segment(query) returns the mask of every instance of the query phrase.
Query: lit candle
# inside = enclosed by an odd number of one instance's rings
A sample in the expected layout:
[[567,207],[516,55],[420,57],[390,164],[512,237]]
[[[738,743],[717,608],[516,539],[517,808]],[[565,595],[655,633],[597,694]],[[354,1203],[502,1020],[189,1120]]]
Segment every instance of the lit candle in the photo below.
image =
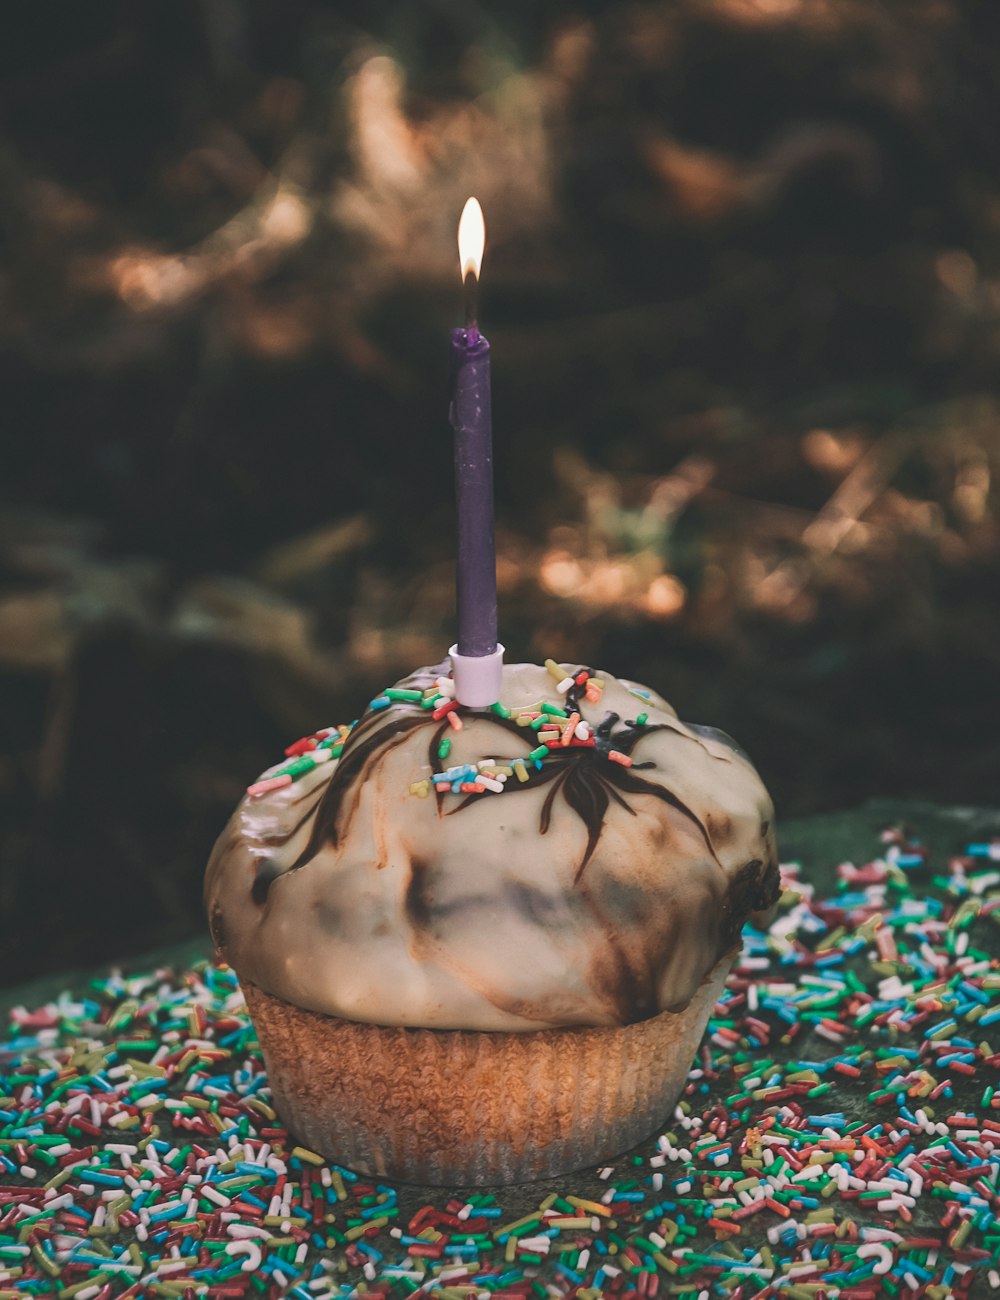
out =
[[455,466],[457,525],[457,591],[458,639],[451,651],[458,701],[468,706],[483,707],[499,700],[503,649],[497,642],[496,566],[494,532],[490,376],[490,344],[478,330],[477,307],[478,283],[485,243],[485,226],[481,208],[476,198],[470,198],[463,209],[458,235],[461,272],[465,291],[466,326],[451,332],[452,381],[450,419],[455,435]]

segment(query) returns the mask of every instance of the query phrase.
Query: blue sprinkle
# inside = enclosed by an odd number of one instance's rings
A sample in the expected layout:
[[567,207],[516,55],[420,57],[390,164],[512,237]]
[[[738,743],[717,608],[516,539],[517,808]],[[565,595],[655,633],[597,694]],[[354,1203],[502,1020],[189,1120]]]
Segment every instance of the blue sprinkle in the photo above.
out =
[[276,1181],[278,1176],[275,1171],[265,1166],[245,1161],[237,1161],[234,1169],[240,1174],[257,1176],[272,1182]]
[[111,1187],[121,1187],[125,1181],[123,1176],[111,1174],[92,1168],[86,1168],[82,1173],[86,1180],[93,1183],[105,1185]]
[[150,1222],[153,1223],[167,1222],[184,1217],[188,1214],[188,1207],[186,1204],[172,1209],[153,1211],[150,1214]]

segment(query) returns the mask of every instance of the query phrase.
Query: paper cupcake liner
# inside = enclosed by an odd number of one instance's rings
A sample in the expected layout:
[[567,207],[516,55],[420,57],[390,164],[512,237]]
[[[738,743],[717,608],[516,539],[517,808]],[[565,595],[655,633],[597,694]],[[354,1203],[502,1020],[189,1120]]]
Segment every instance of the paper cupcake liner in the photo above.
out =
[[396,1028],[362,1024],[297,1008],[242,980],[242,988],[259,1038],[277,1110],[292,1134],[304,1145],[336,1163],[365,1174],[430,1185],[492,1185],[540,1179],[608,1161],[650,1134],[670,1115],[731,964],[730,956],[712,968],[689,1007],[625,1027],[540,1030],[526,1033]]

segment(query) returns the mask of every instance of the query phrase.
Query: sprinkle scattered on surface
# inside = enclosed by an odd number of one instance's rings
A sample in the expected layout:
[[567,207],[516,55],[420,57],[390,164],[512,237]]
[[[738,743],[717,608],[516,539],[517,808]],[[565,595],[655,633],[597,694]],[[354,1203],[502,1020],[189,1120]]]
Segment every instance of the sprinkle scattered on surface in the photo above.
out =
[[14,1010],[0,1047],[0,1300],[35,1294],[103,1300],[122,1295],[171,1297],[342,1296],[533,1297],[665,1296],[869,1300],[987,1296],[1000,1290],[1000,1051],[999,872],[1000,844],[972,844],[937,874],[920,846],[891,833],[872,863],[840,866],[837,893],[818,898],[790,867],[778,916],[767,933],[750,930],[674,1118],[634,1154],[552,1186],[431,1194],[355,1175],[295,1143],[273,1113],[255,1039],[234,975],[224,966],[100,979],[43,1007]]

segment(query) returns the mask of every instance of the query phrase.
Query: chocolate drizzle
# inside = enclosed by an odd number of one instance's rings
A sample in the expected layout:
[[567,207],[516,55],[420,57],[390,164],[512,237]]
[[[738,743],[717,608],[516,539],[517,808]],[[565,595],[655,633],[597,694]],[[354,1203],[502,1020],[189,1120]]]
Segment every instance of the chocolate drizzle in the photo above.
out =
[[723,901],[719,956],[737,946],[739,942],[743,926],[751,912],[766,910],[776,902],[780,892],[780,875],[777,864],[772,860],[766,866],[761,859],[753,859],[742,866],[733,878]]
[[[630,723],[615,731],[621,715],[610,711],[594,731],[594,747],[571,747],[551,749],[540,771],[533,771],[528,783],[508,786],[504,795],[554,782],[542,806],[539,824],[539,834],[548,832],[557,795],[561,793],[567,804],[585,824],[588,836],[584,853],[575,873],[574,881],[579,881],[599,842],[609,804],[612,799],[634,817],[637,812],[621,794],[650,795],[670,805],[694,825],[715,862],[722,867],[707,827],[692,809],[666,787],[638,776],[636,771],[654,768],[653,762],[624,765],[610,758],[612,751],[628,756],[643,737],[659,730],[672,729],[663,724],[641,725]],[[487,720],[523,738],[523,730],[510,720],[487,713]],[[454,815],[485,796],[471,793],[445,815]],[[436,773],[443,770],[432,745],[432,765]],[[567,699],[571,708],[575,700]]]
[[[594,731],[594,745],[550,749],[540,770],[532,770],[527,783],[510,784],[504,792],[507,799],[518,789],[534,789],[553,782],[542,806],[537,832],[546,835],[559,793],[586,828],[586,845],[572,881],[578,883],[599,842],[611,800],[634,817],[637,812],[622,794],[648,794],[669,805],[695,827],[715,863],[722,866],[705,822],[671,790],[636,774],[656,764],[633,762],[630,767],[609,757],[614,752],[630,757],[639,741],[657,731],[677,731],[669,724],[624,722],[616,712],[608,712]],[[360,783],[372,762],[402,743],[414,728],[433,727],[428,743],[428,758],[435,775],[444,771],[438,751],[449,724],[428,718],[427,712],[401,701],[390,711],[368,712],[352,732],[333,777],[319,801],[307,844],[288,870],[297,871],[317,855],[324,844],[336,845],[346,833],[360,797]],[[465,710],[469,714],[524,739],[524,731],[512,720],[485,710]],[[484,798],[486,794],[470,794],[450,810],[437,803],[440,816],[452,816]],[[565,700],[570,711],[580,712],[579,688],[574,681]],[[271,880],[255,880],[254,895],[256,902],[264,902]]]
[[[571,746],[550,749],[540,770],[531,769],[528,783],[510,783],[504,795],[553,783],[541,807],[539,834],[548,832],[557,797],[561,794],[569,808],[580,818],[587,830],[587,845],[573,877],[578,883],[599,842],[612,799],[634,817],[637,812],[622,794],[650,795],[671,806],[696,828],[714,862],[722,867],[707,826],[687,804],[666,787],[638,776],[638,771],[656,767],[652,762],[624,764],[610,757],[613,751],[628,757],[644,735],[670,728],[667,724],[642,725],[629,721],[620,726],[620,714],[609,711],[594,732],[595,746]],[[352,731],[338,766],[319,802],[307,844],[288,870],[294,872],[308,863],[326,843],[336,846],[347,828],[360,796],[360,784],[370,764],[400,743],[417,727],[434,727],[428,743],[428,758],[435,775],[444,771],[438,750],[449,724],[429,718],[426,712],[402,701],[389,711],[369,712]],[[524,741],[524,730],[512,720],[490,712],[470,709],[464,713],[504,729]],[[441,816],[452,816],[489,795],[469,794],[453,808],[438,807]],[[580,711],[576,683],[566,694],[570,711]]]
[[281,875],[280,868],[271,858],[263,858],[256,863],[256,872],[251,889],[251,895],[255,903],[261,906],[266,902],[271,884]]
[[[377,756],[388,752],[403,742],[411,731],[418,727],[430,725],[430,720],[422,711],[416,715],[400,711],[393,717],[375,713],[368,713],[353,731],[346,744],[340,761],[319,802],[308,841],[302,852],[288,870],[295,871],[308,863],[326,843],[336,846],[346,830],[360,798],[360,783],[369,765]],[[344,806],[349,795],[354,797],[343,819]]]

